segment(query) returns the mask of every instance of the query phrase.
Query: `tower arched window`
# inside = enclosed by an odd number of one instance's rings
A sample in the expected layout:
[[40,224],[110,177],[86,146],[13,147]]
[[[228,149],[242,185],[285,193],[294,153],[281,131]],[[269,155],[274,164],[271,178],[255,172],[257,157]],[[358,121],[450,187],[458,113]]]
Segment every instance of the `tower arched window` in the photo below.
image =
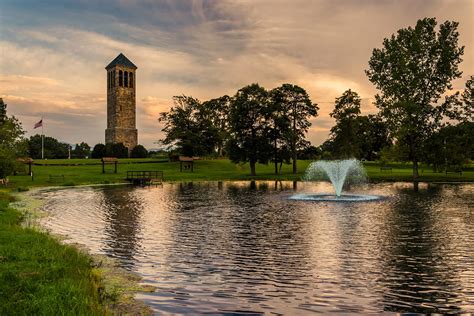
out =
[[124,86],[127,87],[128,87],[128,73],[126,70],[124,73]]
[[122,70],[119,70],[119,86],[123,86],[123,74]]
[[133,88],[134,84],[134,77],[132,72],[130,72],[129,75],[129,87],[132,88]]

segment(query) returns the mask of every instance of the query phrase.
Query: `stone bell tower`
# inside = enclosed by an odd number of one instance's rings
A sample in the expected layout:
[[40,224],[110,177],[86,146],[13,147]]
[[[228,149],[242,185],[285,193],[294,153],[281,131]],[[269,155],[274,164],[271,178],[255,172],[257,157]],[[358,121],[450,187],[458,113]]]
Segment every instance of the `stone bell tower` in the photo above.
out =
[[138,133],[136,127],[136,77],[135,75],[137,67],[126,57],[121,53],[105,68],[107,71],[107,128],[105,132],[105,143],[122,143],[128,148],[129,152],[138,144]]

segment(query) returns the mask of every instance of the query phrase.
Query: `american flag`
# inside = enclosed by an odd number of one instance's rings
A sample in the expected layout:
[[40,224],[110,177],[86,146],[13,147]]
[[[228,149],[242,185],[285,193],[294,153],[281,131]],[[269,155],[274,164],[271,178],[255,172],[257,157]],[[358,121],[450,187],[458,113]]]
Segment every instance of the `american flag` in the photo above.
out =
[[34,125],[34,129],[39,128],[37,127],[42,127],[43,125],[42,119]]

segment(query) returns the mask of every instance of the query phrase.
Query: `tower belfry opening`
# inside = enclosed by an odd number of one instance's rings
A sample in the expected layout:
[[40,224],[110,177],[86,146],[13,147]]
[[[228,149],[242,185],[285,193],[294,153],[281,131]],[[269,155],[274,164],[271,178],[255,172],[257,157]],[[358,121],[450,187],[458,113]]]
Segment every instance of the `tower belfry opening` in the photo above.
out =
[[122,143],[128,148],[129,152],[138,144],[138,133],[136,127],[136,71],[137,67],[124,55],[121,53],[105,68],[107,71],[107,128],[105,132],[105,143]]

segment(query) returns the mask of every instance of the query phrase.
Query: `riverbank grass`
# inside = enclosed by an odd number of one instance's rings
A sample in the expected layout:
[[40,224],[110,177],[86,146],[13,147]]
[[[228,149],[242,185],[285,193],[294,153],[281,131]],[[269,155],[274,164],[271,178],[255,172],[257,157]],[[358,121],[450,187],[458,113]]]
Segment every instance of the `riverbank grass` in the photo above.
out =
[[98,277],[94,276],[90,257],[73,247],[60,244],[57,240],[46,234],[32,229],[21,227],[22,214],[8,205],[14,200],[8,193],[0,191],[0,315],[102,315],[106,312],[99,302],[99,282]]

